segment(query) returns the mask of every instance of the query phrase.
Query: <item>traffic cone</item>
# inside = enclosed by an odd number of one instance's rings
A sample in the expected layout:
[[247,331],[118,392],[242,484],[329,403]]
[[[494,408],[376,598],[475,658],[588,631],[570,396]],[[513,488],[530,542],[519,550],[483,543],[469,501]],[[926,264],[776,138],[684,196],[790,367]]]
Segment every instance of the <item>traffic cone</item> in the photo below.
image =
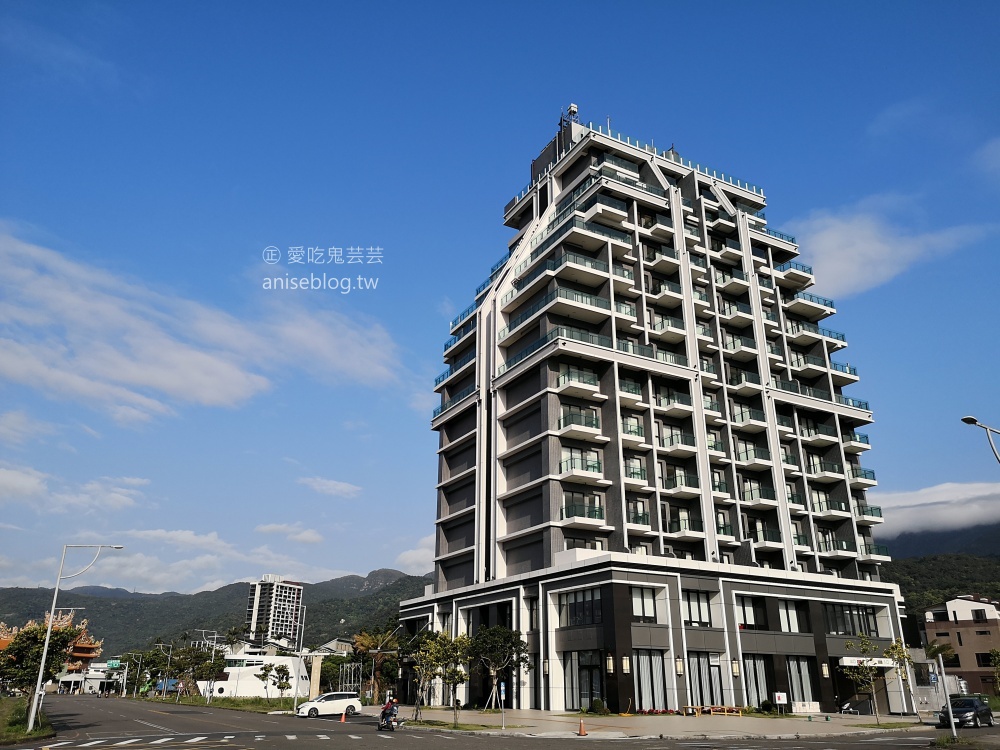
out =
[[346,712],[347,711],[343,712],[340,721],[340,723],[346,723]]
[[584,726],[584,722],[581,718],[578,734],[578,736],[587,736],[588,734]]

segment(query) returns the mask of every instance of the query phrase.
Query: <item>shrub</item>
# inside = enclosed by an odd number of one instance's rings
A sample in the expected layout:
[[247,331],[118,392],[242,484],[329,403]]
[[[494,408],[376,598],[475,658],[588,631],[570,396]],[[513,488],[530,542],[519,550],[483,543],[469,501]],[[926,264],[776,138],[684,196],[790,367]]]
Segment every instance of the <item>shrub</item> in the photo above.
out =
[[773,713],[775,709],[774,704],[768,700],[764,700],[760,705],[760,711],[764,713]]
[[604,702],[598,698],[594,698],[591,703],[590,708],[590,713],[602,715],[608,715],[610,712],[605,706]]

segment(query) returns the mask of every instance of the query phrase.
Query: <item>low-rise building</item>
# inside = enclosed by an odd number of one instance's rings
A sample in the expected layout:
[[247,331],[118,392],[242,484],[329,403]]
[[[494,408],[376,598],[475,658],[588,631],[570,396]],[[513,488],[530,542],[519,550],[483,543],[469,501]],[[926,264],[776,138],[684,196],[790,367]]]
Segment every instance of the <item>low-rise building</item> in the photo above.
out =
[[947,673],[964,680],[972,693],[1000,694],[991,660],[990,650],[1000,649],[1000,602],[976,595],[966,595],[926,608],[922,624],[924,642],[951,643],[954,655],[944,661]]

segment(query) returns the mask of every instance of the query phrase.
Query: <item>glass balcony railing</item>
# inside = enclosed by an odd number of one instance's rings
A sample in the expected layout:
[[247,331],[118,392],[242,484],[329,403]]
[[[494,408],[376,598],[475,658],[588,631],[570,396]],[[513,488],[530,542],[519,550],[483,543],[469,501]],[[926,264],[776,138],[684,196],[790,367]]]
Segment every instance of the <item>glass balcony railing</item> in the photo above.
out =
[[761,276],[757,279],[760,286],[766,289],[773,290],[774,288],[774,284],[773,280],[769,277],[765,276]]
[[626,302],[616,302],[616,310],[619,314],[636,319],[637,313],[637,309],[634,304]]
[[855,442],[867,445],[870,445],[870,440],[868,435],[866,434],[854,432],[844,434],[843,438],[845,442]]
[[701,360],[699,364],[699,369],[703,372],[711,374],[716,374],[718,371],[716,366],[714,363]]
[[580,292],[571,289],[557,288],[556,290],[545,296],[532,305],[526,310],[512,318],[508,327],[498,332],[498,339],[501,340],[544,307],[557,299],[563,299],[568,301],[586,305],[600,309],[609,310],[611,306],[610,301],[601,297]]
[[604,511],[603,507],[590,505],[578,504],[564,506],[561,511],[561,518],[566,519],[576,517],[595,519],[604,519]]
[[838,403],[868,411],[872,411],[868,401],[844,396],[840,394],[834,394],[835,398],[833,399]]
[[642,389],[640,384],[629,380],[621,380],[619,384],[619,391],[642,397]]
[[612,341],[610,337],[592,333],[588,331],[564,326],[560,326],[552,330],[547,334],[513,356],[509,358],[498,369],[497,376],[501,375],[515,365],[557,338],[564,338],[611,349]]
[[756,343],[753,338],[745,336],[727,333],[724,338],[724,346],[727,351],[734,351],[740,348],[756,349]]
[[712,482],[712,490],[715,492],[724,493],[728,494],[729,490],[728,483],[722,480]]
[[850,469],[850,476],[854,479],[861,479],[873,481],[876,481],[876,476],[873,470],[863,468],[859,466],[852,466]]
[[841,552],[857,552],[856,544],[852,541],[847,540],[829,539],[821,539],[817,547],[818,551],[826,553]]
[[569,383],[575,383],[590,386],[597,386],[599,382],[597,375],[593,372],[571,369],[560,375],[557,381],[557,386],[561,387]]
[[700,229],[685,223],[684,228],[684,233],[696,239],[700,239],[702,236]]
[[755,528],[751,530],[751,538],[755,543],[768,542],[781,543],[781,537],[780,530],[776,528],[768,528]]
[[668,524],[668,533],[678,533],[683,531],[704,532],[703,522],[699,519],[693,518],[691,519],[671,519]]
[[661,485],[663,489],[675,489],[680,487],[684,487],[696,489],[700,487],[699,481],[697,475],[684,474],[678,473],[671,477],[665,477],[661,479]]
[[724,443],[718,440],[710,440],[712,439],[706,441],[706,450],[713,452],[724,452]]
[[733,529],[732,525],[728,524],[718,524],[717,527],[717,534],[721,536],[733,536]]
[[703,406],[706,411],[721,413],[721,407],[719,401],[708,397],[703,397]]
[[746,275],[740,270],[735,268],[728,272],[717,271],[715,275],[716,284],[721,285],[725,285],[734,280],[745,282],[747,281]]
[[612,269],[614,275],[630,281],[634,281],[634,274],[632,270],[616,263]]
[[822,500],[814,502],[812,507],[813,511],[819,513],[836,512],[849,513],[850,510],[846,502],[831,499],[829,500]]
[[728,385],[733,386],[738,386],[745,383],[757,385],[761,385],[761,380],[758,374],[750,371],[733,369],[727,381]]
[[793,299],[799,299],[815,303],[828,308],[835,308],[834,300],[810,293],[801,291],[793,294]]
[[692,265],[703,269],[707,269],[707,259],[703,256],[691,253],[689,255],[690,261]]
[[784,272],[790,270],[797,270],[807,274],[812,275],[813,271],[812,267],[795,261],[789,261],[774,267],[776,272]]
[[733,421],[736,422],[754,421],[761,422],[766,422],[766,414],[761,410],[745,407],[736,410],[733,415]]
[[467,364],[473,361],[476,357],[476,353],[474,349],[473,351],[464,356],[453,364],[453,365],[435,378],[434,385],[438,385]]
[[599,416],[579,413],[567,413],[560,418],[558,424],[559,429],[571,426],[580,426],[595,429],[600,429],[600,421]]
[[692,406],[692,399],[688,394],[680,393],[670,393],[666,394],[656,394],[656,405],[662,408],[667,408],[674,405],[679,405],[688,407]]
[[713,334],[710,326],[700,323],[696,323],[696,331],[699,336],[703,336],[708,338],[712,338]]
[[793,368],[802,368],[808,366],[814,366],[822,368],[826,368],[826,361],[824,358],[812,355],[793,353],[790,359],[790,363]]
[[473,384],[463,389],[457,393],[451,398],[434,409],[433,414],[435,418],[458,403],[466,398],[478,389],[477,385]]
[[634,513],[629,513],[627,517],[628,523],[647,526],[649,525],[649,512],[638,513],[632,512]]
[[793,455],[786,453],[782,455],[782,464],[784,465],[791,466],[796,468],[800,466],[800,462],[798,458]]
[[849,365],[840,363],[835,361],[831,361],[830,364],[831,369],[848,375],[857,376],[858,374],[857,368]]
[[639,225],[643,228],[650,229],[657,225],[672,229],[673,223],[670,216],[666,214],[656,213],[655,215],[641,214],[639,218]]
[[742,499],[748,502],[764,500],[765,501],[776,501],[776,494],[774,488],[764,487],[756,487],[743,490],[741,495]]
[[656,186],[648,184],[622,174],[616,170],[608,167],[602,167],[601,171],[601,175],[620,183],[626,185],[662,198],[666,196],[665,190]]
[[623,434],[638,437],[644,437],[644,428],[642,424],[627,422],[622,422],[621,428]]
[[854,511],[857,516],[862,517],[882,518],[883,516],[881,507],[872,505],[861,505],[859,504],[854,506]]
[[767,348],[769,353],[776,356],[780,357],[784,357],[784,352],[782,346],[775,342],[768,342]]
[[680,284],[667,280],[654,280],[649,292],[654,295],[658,295],[662,293],[667,292],[679,295],[682,294],[682,288]]
[[756,446],[750,447],[737,453],[737,460],[746,462],[755,461],[771,461],[771,452],[763,447]]
[[686,356],[668,351],[658,350],[656,353],[656,359],[666,363],[684,367],[688,366],[688,360]]
[[476,319],[472,319],[464,325],[451,337],[445,341],[443,350],[447,351],[476,328]]
[[[588,268],[600,273],[605,273],[609,270],[607,263],[571,251],[567,251],[543,263],[523,278],[515,280],[513,290],[503,297],[500,305],[504,305],[516,296],[533,281],[544,273],[558,269],[563,265],[569,263]],[[515,271],[522,270],[530,264],[530,259],[523,263]]]
[[869,543],[871,544],[863,544],[861,547],[861,554],[865,555],[884,556],[889,556],[889,550],[886,545]]
[[[710,249],[716,252],[721,252],[727,249],[738,251],[741,251],[741,247],[739,242],[733,239],[727,239],[724,241],[717,238],[711,238],[710,243]],[[741,274],[738,278],[745,280],[745,276],[742,275],[742,272],[738,272]]]
[[813,425],[804,426],[801,430],[802,437],[806,438],[810,438],[817,435],[821,435],[830,437],[837,438],[838,434],[836,428],[821,424],[815,424]]
[[650,327],[653,332],[660,332],[665,330],[672,329],[680,331],[684,331],[684,321],[680,318],[669,316],[661,316],[656,319],[654,323]]
[[794,534],[793,541],[794,545],[799,546],[809,546],[808,540],[808,536],[804,534]]
[[794,420],[790,417],[778,414],[776,419],[778,426],[790,429],[794,429]]
[[808,473],[814,475],[824,473],[828,473],[843,474],[843,466],[836,462],[822,460],[820,461],[810,461],[808,465]]
[[804,498],[802,494],[796,493],[790,493],[788,496],[788,501],[789,505],[793,505],[804,506]]
[[665,449],[677,446],[681,446],[696,447],[696,440],[694,434],[681,433],[662,437],[658,441],[660,447]]
[[681,202],[683,207],[688,208],[693,208],[693,203],[691,199],[685,198],[681,198]]
[[739,314],[752,315],[752,308],[747,303],[727,301],[723,305],[721,309],[721,314],[727,316],[732,316]]
[[625,477],[631,479],[645,481],[647,476],[647,472],[645,468],[638,466],[625,466]]
[[652,263],[661,258],[677,260],[678,258],[676,250],[672,248],[664,248],[656,249],[648,247],[644,247],[644,260],[648,263]]
[[473,314],[479,305],[475,302],[470,305],[451,321],[450,328],[452,329]]
[[571,471],[582,471],[592,473],[601,473],[602,469],[601,461],[595,459],[571,458],[560,462],[559,467],[560,473],[565,473]]
[[612,154],[604,153],[598,162],[599,165],[608,164],[639,174],[639,166],[636,164],[614,155]]
[[654,353],[653,347],[646,345],[639,344],[629,340],[619,340],[617,343],[617,350],[653,359]]
[[762,231],[770,236],[783,240],[790,243],[795,244],[796,240],[794,236],[766,227],[761,227],[759,231]]
[[843,342],[847,342],[845,334],[829,329],[820,327],[814,324],[803,321],[788,321],[786,325],[786,332],[793,335],[803,331],[830,338]]

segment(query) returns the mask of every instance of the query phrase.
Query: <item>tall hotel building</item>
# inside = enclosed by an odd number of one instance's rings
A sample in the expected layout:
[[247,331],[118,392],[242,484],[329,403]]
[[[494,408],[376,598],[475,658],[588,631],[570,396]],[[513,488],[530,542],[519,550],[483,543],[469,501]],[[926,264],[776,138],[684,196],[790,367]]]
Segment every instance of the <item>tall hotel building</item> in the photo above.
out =
[[245,629],[251,642],[257,645],[264,645],[271,642],[283,642],[290,645],[298,643],[301,617],[303,586],[299,583],[287,581],[282,577],[274,574],[264,574],[259,582],[250,585],[245,624]]
[[[901,634],[902,601],[897,586],[880,582],[879,565],[890,557],[871,534],[883,517],[865,498],[876,477],[864,464],[870,404],[852,394],[858,371],[843,360],[844,334],[826,327],[835,302],[812,293],[813,270],[799,261],[795,238],[768,227],[762,189],[568,116],[531,167],[531,183],[504,208],[504,222],[517,232],[466,310],[453,320],[436,389],[442,398],[431,425],[440,435],[434,582],[422,597],[401,603],[401,619],[411,634],[425,628],[459,634],[498,624],[522,631],[529,645],[532,668],[506,678],[508,706],[552,710],[586,708],[598,697],[612,710],[759,705],[781,691],[799,711],[831,711],[856,695],[838,670],[849,639],[865,632],[882,647]],[[489,687],[478,677],[462,688],[463,703],[482,703]],[[909,700],[896,687],[878,697],[893,710],[910,711]]]

